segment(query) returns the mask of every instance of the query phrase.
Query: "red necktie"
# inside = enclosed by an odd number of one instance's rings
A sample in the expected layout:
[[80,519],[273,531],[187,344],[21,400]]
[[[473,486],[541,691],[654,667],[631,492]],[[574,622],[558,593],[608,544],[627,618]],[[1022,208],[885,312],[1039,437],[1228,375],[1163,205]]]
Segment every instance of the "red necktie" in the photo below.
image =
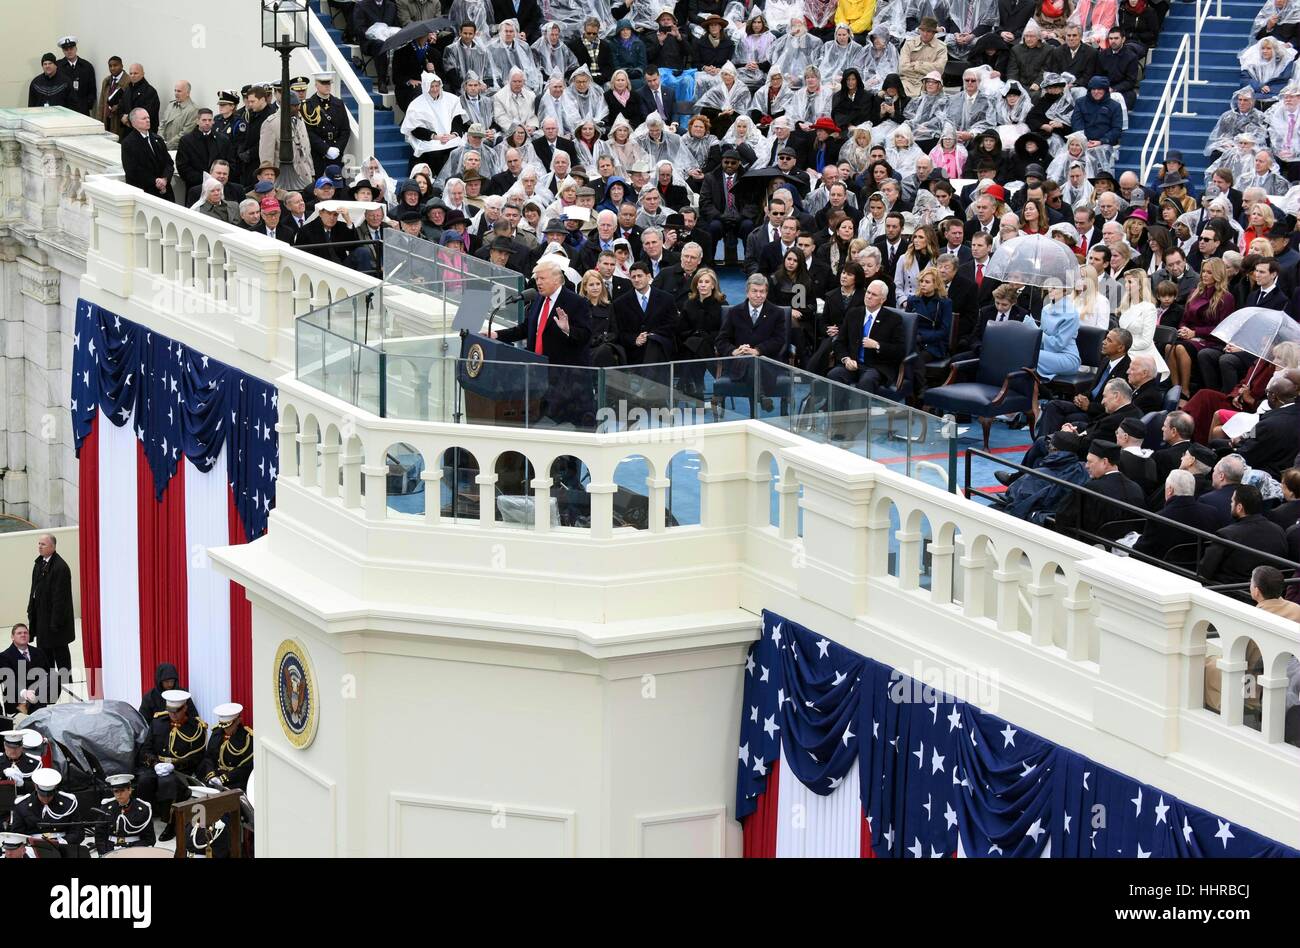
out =
[[534,350],[536,354],[543,354],[543,335],[549,318],[551,301],[549,296],[544,301],[542,309],[539,317],[535,341]]
[[984,265],[981,263],[977,263],[975,280],[976,278],[977,287],[982,287],[983,273]]

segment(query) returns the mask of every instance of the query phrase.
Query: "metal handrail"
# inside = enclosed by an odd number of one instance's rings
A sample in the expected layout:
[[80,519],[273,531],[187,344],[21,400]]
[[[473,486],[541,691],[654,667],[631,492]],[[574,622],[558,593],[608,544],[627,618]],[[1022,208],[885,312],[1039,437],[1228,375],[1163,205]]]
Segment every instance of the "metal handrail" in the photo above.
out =
[[[1147,181],[1154,167],[1162,161],[1169,147],[1171,118],[1175,115],[1185,117],[1193,114],[1188,107],[1189,86],[1192,82],[1191,73],[1194,67],[1193,62],[1199,54],[1192,51],[1192,35],[1184,35],[1181,40],[1161,97],[1156,107],[1151,126],[1140,154],[1140,181]],[[1182,112],[1173,112],[1180,90],[1182,97]],[[1199,49],[1200,20],[1198,15],[1196,34],[1196,44]],[[1208,0],[1197,0],[1208,9]]]
[[[352,138],[349,144],[349,152],[354,144],[361,154],[354,156],[358,165],[362,164],[374,154],[375,130],[374,103],[355,72],[350,58],[339,49],[318,16],[313,12],[309,17],[310,46],[299,53],[306,58],[308,71],[318,71],[327,67],[337,75],[340,82],[345,85],[356,105],[356,115],[347,109],[352,130]],[[325,60],[323,64],[318,61],[317,55],[323,56]]]
[[1196,24],[1194,34],[1193,75],[1192,82],[1196,84],[1204,84],[1208,80],[1202,80],[1199,75],[1200,59],[1200,45],[1202,29],[1207,19],[1221,20],[1228,19],[1222,15],[1222,0],[1215,0],[1216,14],[1210,17],[1209,12],[1212,5],[1211,0],[1197,0]]

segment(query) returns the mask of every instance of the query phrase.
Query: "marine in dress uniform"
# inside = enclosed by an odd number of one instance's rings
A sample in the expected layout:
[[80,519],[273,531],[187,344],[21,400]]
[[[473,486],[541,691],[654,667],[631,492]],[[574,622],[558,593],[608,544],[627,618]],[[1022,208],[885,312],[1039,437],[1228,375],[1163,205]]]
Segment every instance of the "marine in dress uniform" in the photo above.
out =
[[43,766],[41,758],[26,751],[26,743],[29,737],[35,737],[34,743],[39,747],[40,737],[35,732],[23,730],[14,730],[3,732],[4,756],[0,764],[4,778],[11,779],[20,793],[25,788],[30,791],[26,785],[32,774]]
[[41,836],[55,843],[75,846],[80,844],[84,836],[83,815],[79,810],[76,796],[58,789],[63,775],[51,768],[40,768],[32,774],[31,780],[35,787],[33,792],[16,797],[10,818],[10,830],[29,836]]
[[0,833],[0,846],[3,858],[37,858],[35,851],[29,844],[27,837],[20,833],[7,833]]
[[97,98],[96,75],[93,65],[87,60],[79,58],[77,54],[77,38],[73,36],[65,36],[59,39],[58,44],[64,54],[64,59],[58,63],[58,71],[69,80],[68,107],[87,115],[92,115]]
[[218,723],[212,730],[207,747],[207,752],[200,774],[201,779],[214,786],[246,790],[253,767],[253,732],[244,726],[241,719],[243,706],[237,703],[228,703],[217,706],[213,711]]
[[179,774],[197,776],[206,749],[208,728],[205,722],[189,713],[190,693],[179,690],[170,690],[162,694],[166,707],[166,716],[152,718],[145,756],[146,768],[135,773],[141,788],[141,796],[147,798],[151,795],[166,826],[158,840],[164,842],[175,838],[175,827],[171,820],[172,804],[189,799],[191,793]]
[[101,809],[105,817],[96,827],[95,838],[97,852],[102,856],[121,849],[154,846],[153,807],[148,803],[133,796],[135,778],[133,774],[124,773],[107,777],[107,781],[112,790],[112,797],[101,800]]
[[224,137],[231,145],[232,164],[230,180],[236,182],[241,180],[242,169],[238,156],[245,147],[244,142],[248,127],[247,117],[244,110],[238,108],[241,100],[240,94],[233,90],[223,90],[218,93],[219,114],[214,120],[214,132]]

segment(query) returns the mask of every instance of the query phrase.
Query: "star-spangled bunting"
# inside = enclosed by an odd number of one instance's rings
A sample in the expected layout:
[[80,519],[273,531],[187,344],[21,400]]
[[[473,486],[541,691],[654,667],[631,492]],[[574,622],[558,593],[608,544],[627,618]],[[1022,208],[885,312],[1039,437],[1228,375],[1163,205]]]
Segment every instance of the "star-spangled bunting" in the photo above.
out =
[[226,473],[247,539],[252,540],[264,532],[274,501],[279,448],[275,428],[278,414],[276,387],[83,300],[78,301],[74,342],[71,410],[77,451],[90,433],[97,409],[116,427],[129,423],[142,446],[153,476],[155,496],[160,499],[183,457],[189,458],[202,472],[212,469],[224,446]]
[[861,655],[780,616],[765,611],[762,637],[752,645],[746,666],[738,757],[736,815],[741,820],[755,810],[773,762],[781,759],[799,781],[820,796],[835,792],[856,760],[860,763],[858,792],[877,856],[1056,857],[1298,857],[1299,852],[1108,768]]

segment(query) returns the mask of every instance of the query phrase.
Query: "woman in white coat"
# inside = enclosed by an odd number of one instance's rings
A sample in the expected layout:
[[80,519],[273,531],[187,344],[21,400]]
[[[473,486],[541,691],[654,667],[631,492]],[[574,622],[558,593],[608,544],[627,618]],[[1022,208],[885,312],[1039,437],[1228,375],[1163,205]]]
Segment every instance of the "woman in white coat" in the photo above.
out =
[[1169,375],[1168,366],[1155,346],[1153,339],[1158,320],[1156,304],[1149,277],[1142,269],[1135,267],[1123,272],[1124,295],[1120,304],[1119,328],[1129,331],[1133,339],[1129,352],[1129,357],[1148,356],[1154,360],[1156,369],[1162,380],[1167,379]]

